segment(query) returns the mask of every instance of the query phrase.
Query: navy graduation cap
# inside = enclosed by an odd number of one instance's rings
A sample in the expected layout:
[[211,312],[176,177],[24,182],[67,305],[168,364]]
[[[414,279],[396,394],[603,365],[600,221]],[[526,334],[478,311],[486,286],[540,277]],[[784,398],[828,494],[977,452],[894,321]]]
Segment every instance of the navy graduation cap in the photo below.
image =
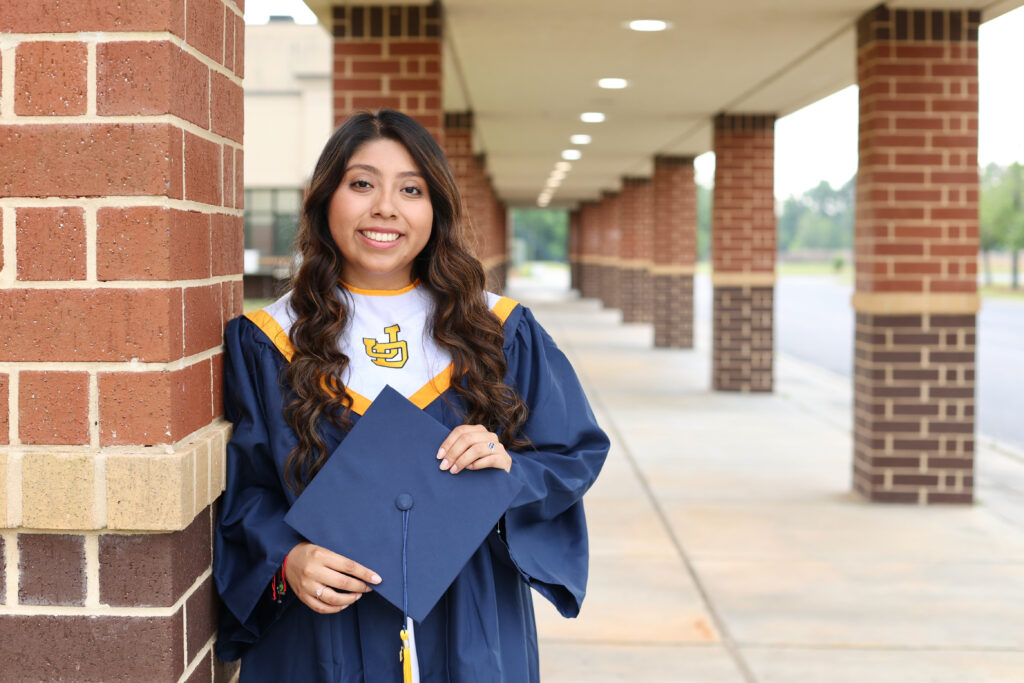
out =
[[376,572],[383,580],[373,587],[378,594],[415,621],[421,623],[504,514],[522,484],[498,469],[468,470],[457,475],[439,469],[436,453],[450,430],[390,387],[386,385],[292,506],[284,520],[308,540],[347,557]]

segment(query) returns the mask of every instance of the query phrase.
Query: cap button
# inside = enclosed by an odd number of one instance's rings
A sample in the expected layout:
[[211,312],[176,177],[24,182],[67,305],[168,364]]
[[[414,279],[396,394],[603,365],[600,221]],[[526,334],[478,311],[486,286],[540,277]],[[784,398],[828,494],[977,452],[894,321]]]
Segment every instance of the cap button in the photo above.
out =
[[403,511],[411,509],[413,506],[413,498],[411,494],[407,493],[400,493],[395,500],[395,504],[398,509]]

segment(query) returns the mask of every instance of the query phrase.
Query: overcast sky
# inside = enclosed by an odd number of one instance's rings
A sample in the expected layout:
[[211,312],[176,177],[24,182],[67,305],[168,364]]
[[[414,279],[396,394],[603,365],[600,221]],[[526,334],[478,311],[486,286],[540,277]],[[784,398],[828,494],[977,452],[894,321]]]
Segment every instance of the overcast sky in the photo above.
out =
[[[825,180],[837,187],[846,182],[857,170],[857,87],[852,86],[779,120],[776,126],[776,162],[775,195],[780,198],[801,193]],[[984,166],[991,162],[1006,164],[1016,161],[1024,163],[1024,39],[1024,6],[982,25],[979,40],[979,163]],[[300,23],[316,23],[316,18],[301,0],[247,0],[245,14],[247,23],[265,23],[270,14],[292,15]],[[707,184],[713,176],[713,155],[707,154],[697,159],[698,181]]]

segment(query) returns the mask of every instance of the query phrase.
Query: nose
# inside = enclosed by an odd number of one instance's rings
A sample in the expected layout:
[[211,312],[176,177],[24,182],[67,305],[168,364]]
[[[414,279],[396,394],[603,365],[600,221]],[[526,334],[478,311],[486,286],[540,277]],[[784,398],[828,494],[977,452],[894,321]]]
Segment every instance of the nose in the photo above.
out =
[[385,218],[391,218],[396,216],[395,206],[389,192],[385,191],[377,192],[373,209],[373,215],[379,216]]

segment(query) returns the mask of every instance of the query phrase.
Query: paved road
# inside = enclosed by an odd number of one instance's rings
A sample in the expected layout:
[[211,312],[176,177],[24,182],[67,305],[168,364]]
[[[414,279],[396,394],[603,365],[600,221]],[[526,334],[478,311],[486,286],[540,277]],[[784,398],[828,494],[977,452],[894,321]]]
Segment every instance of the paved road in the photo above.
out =
[[[1024,303],[1011,300],[985,299],[978,320],[977,395],[978,426],[980,434],[1019,449],[1024,450],[1024,330]],[[838,284],[829,276],[784,276],[779,278],[776,289],[776,344],[781,351],[847,377],[852,375],[854,315],[850,305],[851,287]],[[697,290],[706,297],[704,306],[710,306],[710,289],[706,286]]]

